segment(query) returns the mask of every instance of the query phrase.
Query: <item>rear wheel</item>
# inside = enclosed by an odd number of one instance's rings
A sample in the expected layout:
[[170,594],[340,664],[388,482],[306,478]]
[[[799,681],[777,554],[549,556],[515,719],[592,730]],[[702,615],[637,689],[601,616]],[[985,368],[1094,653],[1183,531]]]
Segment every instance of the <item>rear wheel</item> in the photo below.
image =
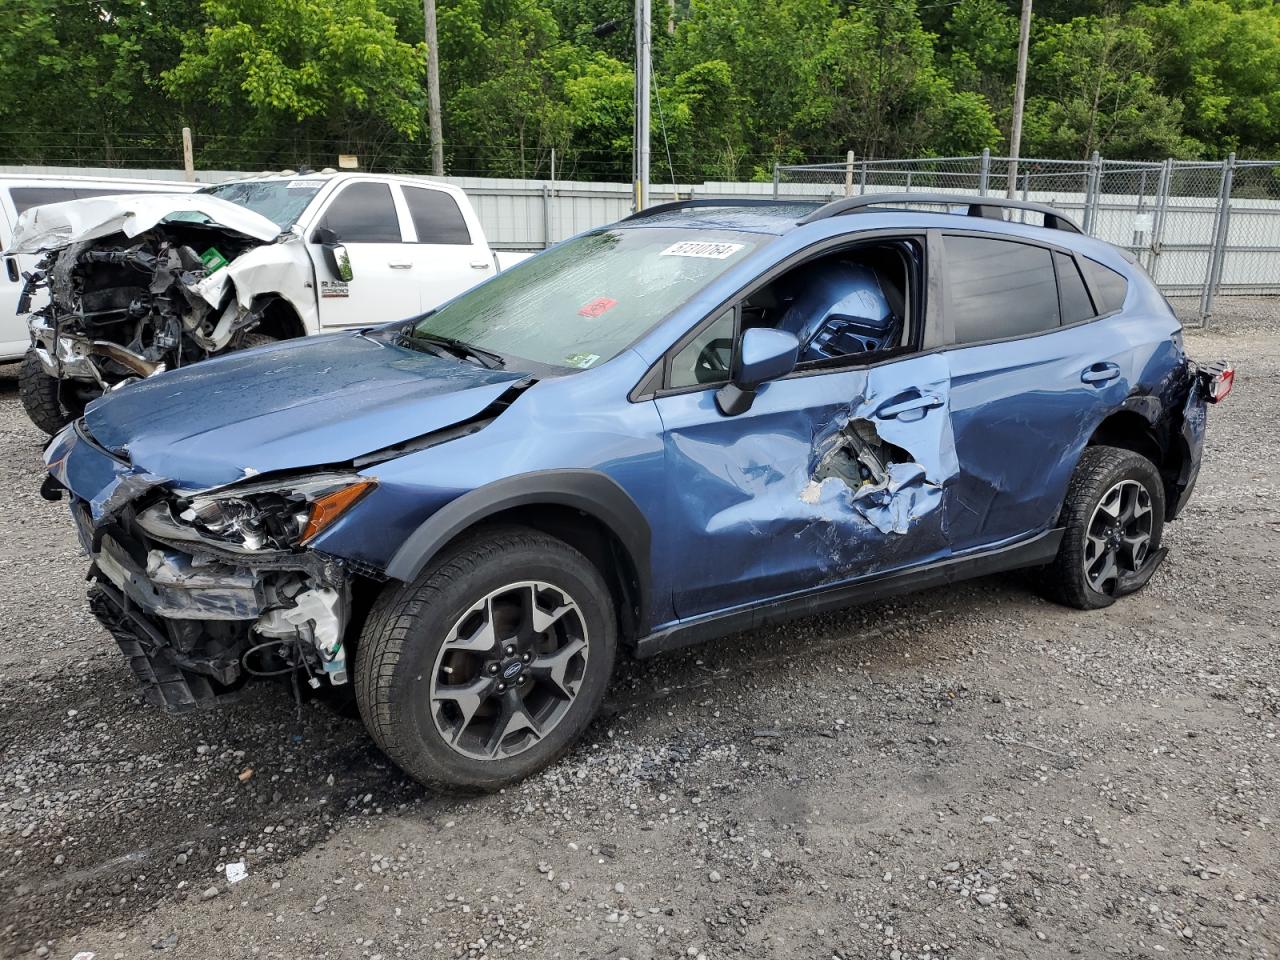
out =
[[1055,562],[1045,570],[1044,585],[1051,596],[1064,604],[1082,609],[1099,609],[1145,585],[1164,555],[1160,547],[1165,509],[1164,490],[1157,468],[1147,458],[1127,450],[1101,446],[1087,448],[1073,476],[1062,511],[1061,524],[1067,528]]
[[52,435],[83,414],[85,404],[76,396],[74,383],[61,381],[45,372],[38,359],[34,350],[28,350],[24,356],[19,371],[19,397],[25,411],[33,423],[46,434]]
[[385,591],[369,614],[356,656],[356,691],[362,717],[376,742],[398,765],[424,784],[453,789],[493,790],[527,776],[556,759],[587,728],[602,701],[613,666],[616,646],[616,618],[607,584],[590,560],[562,541],[521,527],[483,532],[461,544],[412,583]]

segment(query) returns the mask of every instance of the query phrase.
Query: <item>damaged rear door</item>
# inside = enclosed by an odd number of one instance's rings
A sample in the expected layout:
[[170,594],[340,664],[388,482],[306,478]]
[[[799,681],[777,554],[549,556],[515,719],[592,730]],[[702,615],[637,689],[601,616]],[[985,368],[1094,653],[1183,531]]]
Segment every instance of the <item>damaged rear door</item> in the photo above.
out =
[[[715,404],[715,386],[666,393],[655,399],[665,427],[668,509],[664,549],[654,553],[675,558],[673,602],[681,619],[837,584],[871,574],[942,559],[949,553],[943,506],[943,485],[957,472],[949,415],[949,372],[944,355],[919,353],[868,365],[796,372],[761,388],[749,410],[737,416],[723,416]],[[684,350],[705,350],[706,343],[733,333],[732,321],[722,317]]]

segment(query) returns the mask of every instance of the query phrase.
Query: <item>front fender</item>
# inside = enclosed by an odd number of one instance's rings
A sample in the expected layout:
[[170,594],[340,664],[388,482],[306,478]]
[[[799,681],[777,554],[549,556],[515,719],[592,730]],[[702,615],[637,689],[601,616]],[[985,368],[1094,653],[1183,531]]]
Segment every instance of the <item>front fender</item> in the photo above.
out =
[[319,321],[315,293],[314,268],[302,239],[292,236],[284,240],[248,250],[225,267],[202,281],[200,291],[207,301],[216,306],[221,303],[229,283],[239,308],[243,312],[250,310],[255,300],[265,296],[277,296],[291,304],[309,336],[319,332]]
[[647,519],[629,494],[612,477],[598,471],[579,469],[551,469],[502,479],[469,492],[451,501],[416,528],[396,551],[385,571],[389,577],[411,583],[444,546],[466,530],[485,519],[514,508],[541,505],[564,506],[579,510],[605,525],[616,537],[626,552],[639,586],[640,623],[646,623],[649,606],[651,530]]

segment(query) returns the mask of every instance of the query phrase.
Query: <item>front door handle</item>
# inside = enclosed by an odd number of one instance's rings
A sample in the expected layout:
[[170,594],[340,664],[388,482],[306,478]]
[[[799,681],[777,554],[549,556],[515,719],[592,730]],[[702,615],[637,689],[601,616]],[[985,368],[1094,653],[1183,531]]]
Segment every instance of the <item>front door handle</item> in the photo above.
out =
[[1100,362],[1092,365],[1084,370],[1081,374],[1081,381],[1088,384],[1101,385],[1117,378],[1121,374],[1118,364],[1107,362]]
[[392,269],[411,269],[413,265],[412,262],[396,261],[389,261],[388,266]]
[[12,257],[6,257],[6,268],[8,279],[12,282],[17,283],[20,279],[20,275],[17,260]]
[[880,419],[900,419],[906,421],[911,421],[922,418],[926,411],[943,405],[943,398],[935,394],[924,393],[914,390],[895,397],[877,409],[874,415]]
[[489,269],[491,265],[488,261],[482,260],[474,260],[469,263],[471,268],[479,270],[485,270]]

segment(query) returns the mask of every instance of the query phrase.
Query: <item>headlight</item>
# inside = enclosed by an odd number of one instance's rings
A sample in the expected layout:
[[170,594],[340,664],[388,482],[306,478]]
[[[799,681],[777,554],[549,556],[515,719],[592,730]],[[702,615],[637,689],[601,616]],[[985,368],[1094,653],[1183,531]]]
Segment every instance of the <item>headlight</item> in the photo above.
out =
[[265,549],[287,549],[305,544],[336,520],[376,486],[376,480],[348,475],[323,475],[286,484],[247,485],[189,498],[177,516],[207,537],[252,550]]

